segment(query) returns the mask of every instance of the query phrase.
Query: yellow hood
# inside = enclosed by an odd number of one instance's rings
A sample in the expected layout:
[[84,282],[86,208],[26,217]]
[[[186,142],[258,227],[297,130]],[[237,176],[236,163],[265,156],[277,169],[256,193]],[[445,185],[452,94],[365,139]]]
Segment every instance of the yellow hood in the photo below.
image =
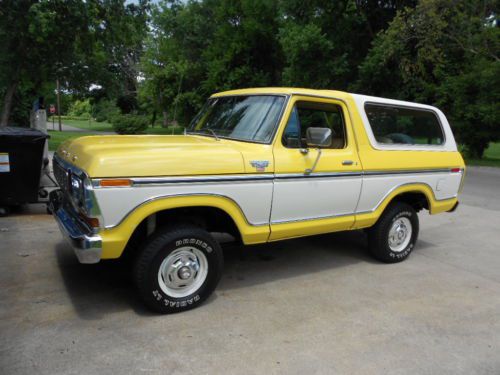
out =
[[244,173],[244,165],[242,153],[237,150],[231,142],[219,141],[211,137],[197,136],[158,136],[148,135],[126,136],[109,135],[111,136],[87,136],[63,143],[57,151],[58,156],[82,169],[91,177],[97,178],[110,177],[134,177],[217,174],[225,174]]

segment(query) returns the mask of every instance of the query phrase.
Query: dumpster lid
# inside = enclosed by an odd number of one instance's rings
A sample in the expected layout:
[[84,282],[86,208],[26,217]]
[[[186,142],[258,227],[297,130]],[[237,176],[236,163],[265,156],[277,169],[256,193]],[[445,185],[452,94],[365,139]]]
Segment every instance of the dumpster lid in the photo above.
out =
[[38,138],[42,137],[44,138],[48,138],[48,135],[37,129],[30,128],[16,127],[0,127],[0,138],[7,137],[15,137]]

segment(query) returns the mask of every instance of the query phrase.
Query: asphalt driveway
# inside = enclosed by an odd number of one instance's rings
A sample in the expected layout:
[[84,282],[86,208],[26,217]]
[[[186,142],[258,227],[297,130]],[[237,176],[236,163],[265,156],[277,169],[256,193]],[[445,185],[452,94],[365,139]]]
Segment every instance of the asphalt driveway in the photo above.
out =
[[301,239],[255,247],[230,247],[225,249],[226,265],[224,276],[216,292],[201,308],[177,315],[159,316],[146,311],[136,297],[124,268],[110,261],[95,265],[80,265],[62,238],[53,220],[39,204],[0,220],[0,374],[13,374],[334,374],[500,374],[500,168],[469,168],[460,206],[456,213],[431,216],[422,212],[420,240],[411,258],[401,264],[385,265],[372,260],[365,252],[365,239],[362,232],[343,233]]

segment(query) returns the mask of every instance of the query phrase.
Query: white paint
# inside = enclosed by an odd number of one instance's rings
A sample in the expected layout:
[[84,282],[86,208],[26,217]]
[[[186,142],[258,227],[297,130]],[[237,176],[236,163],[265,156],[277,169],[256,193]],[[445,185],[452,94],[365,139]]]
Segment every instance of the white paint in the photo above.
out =
[[176,183],[164,185],[158,185],[123,188],[103,188],[94,190],[100,209],[103,214],[105,227],[115,226],[130,212],[138,206],[149,200],[160,197],[182,195],[210,194],[224,196],[236,202],[242,210],[248,222],[253,225],[262,225],[268,223],[271,206],[273,182],[268,180],[264,181],[201,183]]
[[361,188],[361,176],[354,177],[338,177],[280,180],[275,180],[274,189],[273,206],[271,216],[271,222],[275,223],[311,219],[341,215],[352,214],[355,210]]
[[[363,180],[363,187],[360,199],[356,212],[366,212],[375,210],[390,192],[397,188],[397,187],[413,183],[422,183],[427,185],[432,189],[437,200],[451,199],[457,196],[462,177],[462,173],[431,173],[427,174],[423,173],[395,175],[369,176],[365,176]],[[437,192],[436,187],[438,179],[443,181],[440,185],[441,189]]]
[[[241,208],[249,224],[254,225],[269,225],[269,218],[274,223],[298,221],[373,211],[381,204],[388,194],[398,187],[413,183],[421,183],[429,186],[433,191],[435,199],[442,200],[456,197],[461,183],[462,173],[443,172],[445,173],[424,173],[369,176],[306,178],[289,179],[269,181],[247,181],[206,183],[176,183],[161,185],[147,185],[139,187],[122,188],[103,188],[94,190],[101,210],[104,214],[104,226],[109,227],[116,226],[131,212],[143,203],[153,199],[185,195],[210,194],[229,198]],[[272,198],[274,183],[274,199]]]

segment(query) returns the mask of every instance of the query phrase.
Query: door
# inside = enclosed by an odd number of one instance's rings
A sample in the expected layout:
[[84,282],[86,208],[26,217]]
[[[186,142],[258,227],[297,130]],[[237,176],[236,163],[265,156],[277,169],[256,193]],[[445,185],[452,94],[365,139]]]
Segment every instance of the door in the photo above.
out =
[[[360,193],[362,180],[361,172],[362,168],[358,157],[353,133],[346,105],[342,101],[327,99],[296,96],[292,99],[285,128],[280,129],[273,149],[275,162],[275,178],[271,216],[271,231],[270,240],[274,240],[349,229],[354,224],[356,207]],[[306,144],[306,130],[311,127],[329,128],[332,132],[332,141],[330,147],[319,149],[308,148]]]

